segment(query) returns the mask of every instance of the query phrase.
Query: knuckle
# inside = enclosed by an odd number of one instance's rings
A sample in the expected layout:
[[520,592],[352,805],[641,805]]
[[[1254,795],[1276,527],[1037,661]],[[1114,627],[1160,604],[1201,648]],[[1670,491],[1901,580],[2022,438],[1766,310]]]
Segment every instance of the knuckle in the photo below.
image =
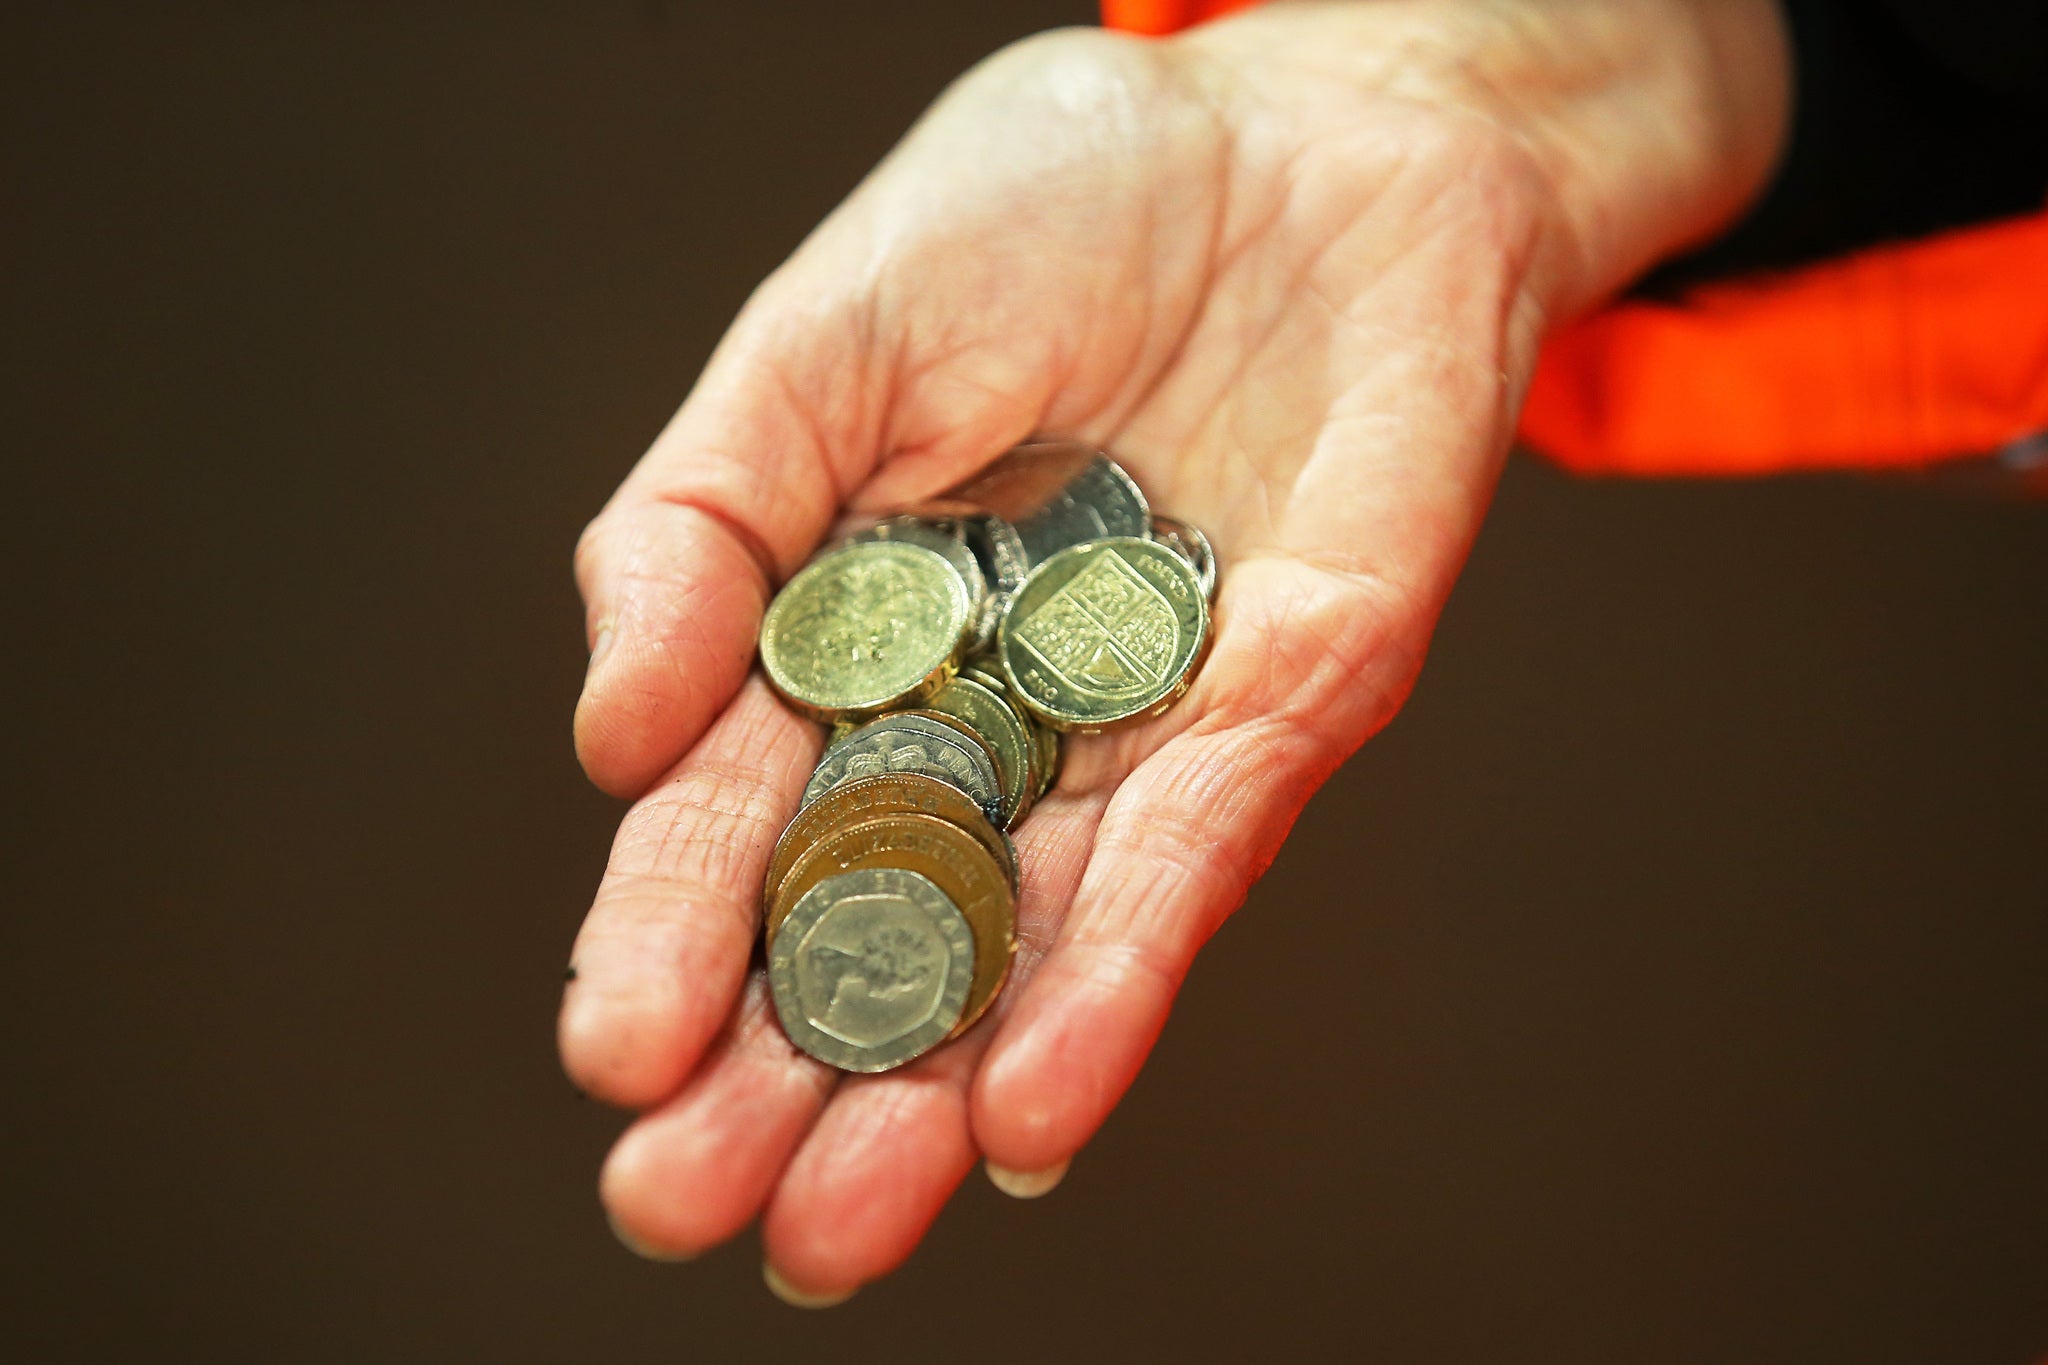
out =
[[[1121,146],[1130,151],[1164,152],[1189,125],[1181,116],[1198,111],[1195,127],[1210,128],[1210,105],[1203,89],[1168,44],[1098,29],[1068,28],[1037,34],[1000,49],[966,74],[948,96],[947,104],[965,104],[980,112],[999,108],[1007,146],[1016,153],[1012,173],[1041,172],[1037,158],[1067,156],[1077,149]],[[1063,130],[1070,135],[1047,138],[1046,129]]]
[[1081,25],[1050,29],[1016,40],[996,51],[970,71],[969,79],[1021,84],[1041,88],[1057,88],[1064,96],[1086,100],[1115,96],[1134,80],[1156,79],[1164,69],[1158,44],[1108,30]]

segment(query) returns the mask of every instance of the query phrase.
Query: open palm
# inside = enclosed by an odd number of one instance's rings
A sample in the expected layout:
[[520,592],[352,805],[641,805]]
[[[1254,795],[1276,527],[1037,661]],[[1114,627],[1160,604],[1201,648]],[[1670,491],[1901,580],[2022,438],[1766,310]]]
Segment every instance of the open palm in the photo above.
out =
[[[566,1068],[588,1093],[641,1111],[606,1164],[602,1196],[625,1237],[652,1254],[693,1254],[762,1217],[768,1263],[796,1296],[836,1297],[898,1265],[978,1158],[1046,1186],[1100,1125],[1141,1066],[1196,950],[1245,896],[1314,788],[1397,709],[1489,498],[1541,327],[1540,256],[1546,185],[1514,138],[1457,103],[1276,59],[1250,79],[1204,57],[1096,34],[1059,34],[1020,45],[969,75],[751,300],[678,415],[587,533],[577,557],[594,649],[576,732],[585,767],[606,790],[635,798],[578,945],[560,1026]],[[991,1015],[962,1039],[892,1074],[844,1078],[786,1043],[751,959],[764,864],[816,759],[822,737],[749,676],[759,618],[776,585],[808,557],[844,506],[880,507],[940,491],[1031,434],[1078,437],[1111,450],[1160,508],[1207,530],[1223,567],[1214,651],[1185,701],[1161,718],[1122,733],[1070,741],[1063,778],[1018,832],[1023,884],[1015,973]]]

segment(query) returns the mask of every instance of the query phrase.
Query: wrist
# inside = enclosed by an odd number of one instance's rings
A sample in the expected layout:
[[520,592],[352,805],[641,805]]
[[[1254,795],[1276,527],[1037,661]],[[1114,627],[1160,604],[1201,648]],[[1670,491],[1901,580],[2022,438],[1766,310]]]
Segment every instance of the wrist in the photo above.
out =
[[1262,111],[1326,100],[1340,90],[1440,109],[1528,166],[1540,239],[1531,260],[1532,286],[1552,316],[1569,315],[1624,287],[1661,259],[1714,236],[1761,193],[1781,150],[1790,116],[1789,50],[1776,0],[1514,0],[1496,4],[1392,0],[1276,5],[1190,31],[1171,41],[1193,61],[1221,71],[1231,99],[1247,99]]

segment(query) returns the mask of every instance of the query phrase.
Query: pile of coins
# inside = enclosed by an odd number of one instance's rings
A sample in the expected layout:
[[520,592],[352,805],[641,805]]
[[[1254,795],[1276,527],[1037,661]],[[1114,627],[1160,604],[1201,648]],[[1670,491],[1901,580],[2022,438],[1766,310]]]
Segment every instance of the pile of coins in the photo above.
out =
[[1057,776],[1061,733],[1097,731],[1155,716],[1184,694],[1208,647],[1217,570],[1210,544],[1197,528],[1153,513],[1133,479],[1104,453],[1072,442],[1023,445],[947,496],[883,519],[826,548],[785,584],[763,619],[759,652],[768,681],[793,708],[835,727],[795,816],[773,851],[764,886],[765,936],[772,994],[785,1032],[801,1050],[845,1071],[888,1071],[968,1029],[993,1002],[1014,952],[1019,863],[1009,835]]

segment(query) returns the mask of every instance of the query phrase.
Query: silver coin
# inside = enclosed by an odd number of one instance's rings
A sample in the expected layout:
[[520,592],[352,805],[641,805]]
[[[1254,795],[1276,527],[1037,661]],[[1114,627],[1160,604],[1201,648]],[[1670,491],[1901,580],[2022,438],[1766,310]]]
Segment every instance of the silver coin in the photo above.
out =
[[1194,568],[1202,594],[1212,603],[1215,599],[1218,581],[1217,565],[1213,549],[1207,537],[1199,528],[1175,518],[1154,514],[1151,519],[1151,538],[1174,549]]
[[1152,520],[1147,502],[1129,475],[1108,456],[1099,453],[1038,512],[1014,525],[1029,564],[1034,567],[1069,546],[1108,537],[1145,536]]
[[1148,539],[1118,537],[1071,546],[1037,568],[1015,598],[1000,627],[997,654],[1014,694],[1041,722],[1057,729],[1090,733],[1147,719],[1170,706],[1187,691],[1212,638],[1210,613],[1192,567],[1176,550]]
[[1016,540],[1013,546],[1006,535],[979,548],[991,580],[1000,590],[1013,590],[1022,579],[1011,567],[989,564],[1001,547],[1022,551],[1024,572],[1069,545],[1107,536],[1145,536],[1151,518],[1145,498],[1127,473],[1104,453],[1079,441],[1050,440],[1025,443],[1011,449],[945,498],[945,505],[974,508],[1009,527]]
[[996,763],[986,744],[951,719],[901,711],[887,715],[863,725],[825,753],[804,790],[801,804],[806,806],[844,782],[891,773],[915,772],[947,782],[966,794],[1000,830],[1005,793]]
[[958,520],[929,518],[913,514],[901,514],[888,517],[849,537],[849,542],[872,541],[892,541],[918,545],[941,554],[960,576],[977,613],[985,614],[988,579],[965,537],[964,528]]
[[965,651],[968,656],[985,653],[992,649],[999,629],[1002,616],[1010,599],[1009,593],[991,592],[983,596],[980,608],[970,622],[968,640]]
[[[1078,472],[1081,467],[1077,462],[1069,472],[1059,467],[1041,470],[1033,464],[1034,476],[1044,489],[1032,488],[1022,497],[1000,477],[986,488],[980,482],[991,474],[981,475],[957,493],[918,501],[877,525],[877,529],[908,521],[957,537],[967,546],[991,591],[1013,591],[1031,568],[1011,523],[981,500],[986,497],[1005,506],[1034,508],[1053,495],[1070,472]],[[1003,459],[989,468],[996,475],[1005,468]],[[1059,476],[1048,480],[1047,473]]]
[[769,951],[769,979],[775,1005],[786,1035],[802,1051],[844,1071],[879,1072],[903,1065],[945,1039],[960,1018],[972,983],[975,960],[974,933],[958,908],[929,878],[901,868],[868,868],[824,878],[796,902]]
[[1012,593],[1028,575],[1032,563],[1015,526],[998,515],[987,513],[969,519],[964,523],[967,541],[987,579],[998,595]]
[[1024,520],[1047,508],[1101,453],[1095,449],[1077,441],[1039,441],[1022,444],[1004,453],[936,503],[991,515],[1013,524]]

